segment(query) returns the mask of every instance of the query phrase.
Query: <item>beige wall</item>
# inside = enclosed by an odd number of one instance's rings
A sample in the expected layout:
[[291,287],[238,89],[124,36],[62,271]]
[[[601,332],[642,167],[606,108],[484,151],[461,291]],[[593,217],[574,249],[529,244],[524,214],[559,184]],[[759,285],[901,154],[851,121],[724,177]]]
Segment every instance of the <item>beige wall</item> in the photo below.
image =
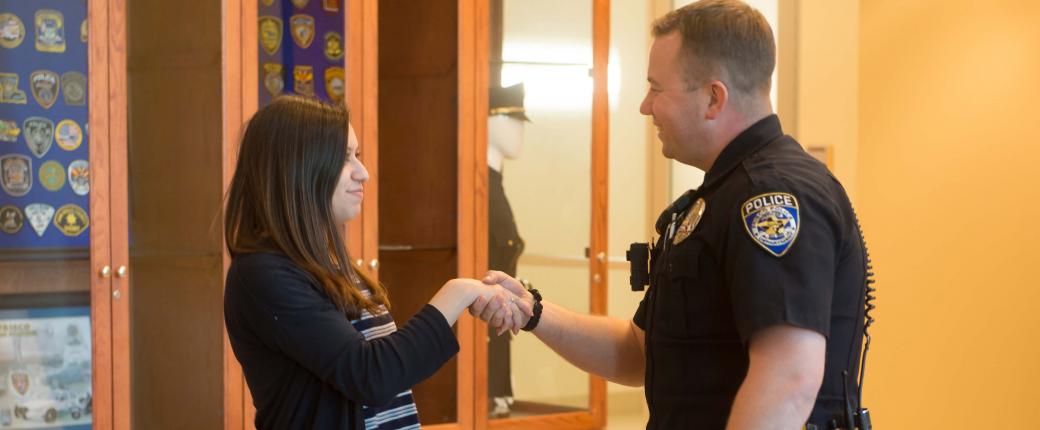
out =
[[874,351],[870,359],[866,397],[875,412],[877,428],[1035,428],[1036,387],[1040,384],[1040,312],[1036,312],[1040,296],[1035,269],[1040,261],[1040,231],[1035,227],[1040,201],[1035,170],[1040,159],[1035,104],[1040,91],[1040,2],[1008,0],[981,2],[926,0],[872,0],[862,2],[860,34],[860,134],[858,167],[858,206],[878,271],[879,293]]
[[830,1],[801,0],[794,9],[797,14],[797,76],[795,80],[795,108],[797,124],[789,124],[785,117],[785,129],[806,146],[827,146],[831,148],[833,160],[833,170],[855,202],[857,193],[858,102],[858,76],[859,0]]

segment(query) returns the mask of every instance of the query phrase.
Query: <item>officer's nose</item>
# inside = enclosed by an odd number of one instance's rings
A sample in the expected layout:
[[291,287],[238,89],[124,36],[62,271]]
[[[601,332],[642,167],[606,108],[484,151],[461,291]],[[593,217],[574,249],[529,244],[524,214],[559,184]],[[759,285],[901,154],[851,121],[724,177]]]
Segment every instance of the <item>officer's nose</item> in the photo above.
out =
[[652,109],[652,93],[648,89],[647,93],[641,103],[639,111],[643,115],[650,116],[653,114]]

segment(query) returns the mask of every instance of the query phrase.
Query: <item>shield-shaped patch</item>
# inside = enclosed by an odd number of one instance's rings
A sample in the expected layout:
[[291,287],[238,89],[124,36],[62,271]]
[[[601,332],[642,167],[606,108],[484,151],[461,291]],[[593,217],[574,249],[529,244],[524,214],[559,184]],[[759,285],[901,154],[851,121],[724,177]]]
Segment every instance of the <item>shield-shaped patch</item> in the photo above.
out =
[[56,102],[60,86],[60,76],[54,72],[47,70],[40,70],[30,73],[30,86],[33,96],[43,109],[49,109]]
[[780,257],[788,252],[796,239],[800,228],[800,212],[798,202],[793,194],[778,192],[772,192],[753,197],[745,202],[742,206],[741,214],[746,230],[753,241],[776,257]]
[[19,154],[8,154],[0,157],[0,183],[5,192],[12,196],[18,197],[26,195],[32,187],[33,170],[32,169],[32,160],[27,156]]
[[17,370],[10,372],[10,385],[13,390],[21,396],[25,396],[29,391],[31,385],[30,376],[25,370]]
[[58,209],[54,218],[54,224],[64,235],[72,237],[79,236],[82,232],[86,230],[89,225],[89,219],[85,211],[77,205],[73,204],[67,204]]
[[19,89],[19,76],[14,73],[0,73],[0,103],[17,104],[25,104],[27,99],[24,91]]
[[23,123],[23,132],[27,144],[30,150],[36,157],[41,158],[48,152],[53,142],[54,125],[52,121],[46,118],[40,117],[29,117]]
[[271,95],[273,97],[282,93],[285,84],[283,71],[283,67],[281,64],[273,63],[263,63],[264,74],[264,86]]
[[65,38],[64,20],[61,12],[56,10],[46,9],[42,9],[35,12],[36,35],[36,49],[42,52],[61,53],[65,52],[66,45]]
[[25,207],[25,214],[34,230],[40,238],[42,237],[47,228],[54,216],[55,210],[52,206],[40,203],[33,203],[35,204],[30,204]]
[[337,61],[342,60],[344,52],[343,51],[342,36],[336,32],[327,32],[324,37],[325,44],[324,53],[326,58],[331,61]]
[[326,93],[331,100],[339,103],[343,101],[345,94],[345,73],[343,68],[339,67],[330,67],[325,70],[324,80]]
[[19,208],[13,205],[4,205],[0,210],[0,231],[9,234],[14,234],[21,230],[24,222],[24,218]]
[[265,52],[270,55],[274,55],[278,50],[282,41],[283,23],[281,19],[273,16],[260,16],[258,27],[261,45]]
[[86,195],[89,193],[90,185],[89,162],[81,159],[79,160],[75,160],[70,163],[68,169],[68,179],[69,185],[75,194],[80,195]]
[[85,105],[87,90],[87,81],[85,76],[81,73],[75,71],[63,73],[60,80],[65,104],[71,106],[80,106]]
[[300,48],[305,49],[309,48],[315,36],[315,21],[313,17],[305,14],[300,14],[290,17],[290,26],[293,40]]
[[294,79],[294,90],[297,94],[309,96],[314,96],[313,67],[309,66],[295,66],[293,71]]

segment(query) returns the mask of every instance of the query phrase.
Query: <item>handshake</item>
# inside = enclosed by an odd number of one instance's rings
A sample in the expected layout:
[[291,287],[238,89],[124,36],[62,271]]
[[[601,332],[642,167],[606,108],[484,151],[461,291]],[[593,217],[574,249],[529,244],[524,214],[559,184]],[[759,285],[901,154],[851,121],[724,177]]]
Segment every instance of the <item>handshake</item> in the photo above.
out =
[[[455,298],[457,303],[466,303],[470,314],[486,322],[492,327],[497,328],[498,336],[508,331],[517,334],[528,322],[533,315],[535,299],[519,281],[499,271],[491,271],[481,280],[460,278],[448,281],[437,295],[449,294]],[[431,304],[439,298],[435,297]]]

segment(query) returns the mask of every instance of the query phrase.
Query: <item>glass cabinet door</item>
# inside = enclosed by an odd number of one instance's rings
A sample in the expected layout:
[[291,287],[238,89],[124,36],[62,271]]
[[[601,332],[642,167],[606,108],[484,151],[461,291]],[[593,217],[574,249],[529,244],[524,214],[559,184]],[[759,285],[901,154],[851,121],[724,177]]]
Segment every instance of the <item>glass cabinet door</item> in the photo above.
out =
[[[103,172],[107,166],[106,122],[108,105],[100,105],[94,79],[105,75],[106,67],[97,67],[101,58],[90,50],[87,0],[46,0],[36,1],[0,0],[0,203],[0,428],[112,428],[111,284],[114,271],[111,267],[107,179],[94,176],[98,162]],[[89,128],[95,122],[103,124],[100,132]],[[90,8],[98,9],[103,2],[90,1]],[[103,21],[90,28],[105,30]]]
[[[535,0],[491,0],[489,9],[487,145],[488,206],[488,269],[503,271],[539,290],[547,300],[580,313],[598,312],[596,298],[605,295],[605,281],[595,259],[605,241],[597,220],[607,206],[594,186],[596,177],[605,171],[605,158],[597,157],[597,119],[595,112],[598,75],[594,54],[597,40],[594,23],[596,9],[592,2],[563,2]],[[572,365],[528,333],[498,336],[487,330],[487,360],[486,415],[491,428],[525,428],[547,419],[579,428],[594,426],[594,409],[602,409],[602,384]]]

